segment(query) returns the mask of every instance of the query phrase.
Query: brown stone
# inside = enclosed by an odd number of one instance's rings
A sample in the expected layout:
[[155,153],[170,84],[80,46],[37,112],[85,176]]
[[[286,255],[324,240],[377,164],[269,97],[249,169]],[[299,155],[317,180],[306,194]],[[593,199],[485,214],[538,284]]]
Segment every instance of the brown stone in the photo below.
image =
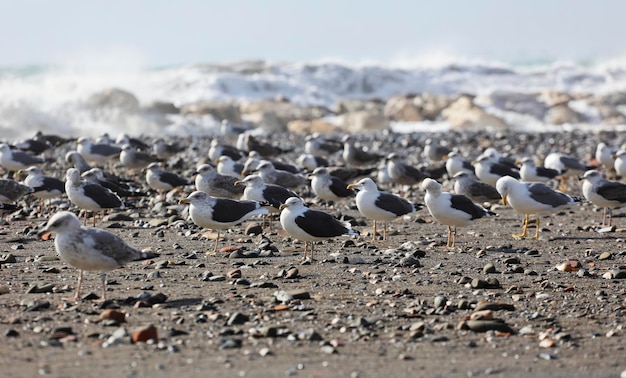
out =
[[133,343],[143,342],[147,342],[149,340],[153,340],[158,341],[157,329],[152,324],[148,326],[142,327],[135,330],[131,333],[131,339]]
[[126,313],[111,309],[107,309],[100,314],[99,319],[102,320],[108,319],[116,321],[118,323],[122,323],[126,322]]

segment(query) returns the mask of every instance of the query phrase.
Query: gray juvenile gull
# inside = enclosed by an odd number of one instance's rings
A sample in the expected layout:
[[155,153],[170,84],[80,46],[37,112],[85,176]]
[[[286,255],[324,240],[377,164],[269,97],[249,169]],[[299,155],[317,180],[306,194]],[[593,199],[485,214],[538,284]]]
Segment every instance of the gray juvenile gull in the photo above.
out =
[[81,173],[88,171],[91,167],[87,161],[85,160],[83,156],[76,151],[68,151],[65,156],[65,162],[69,163]]
[[34,191],[34,189],[28,186],[21,184],[17,182],[12,179],[6,179],[0,178],[0,203],[12,203],[20,199],[21,197]]
[[217,172],[223,175],[234,176],[232,177],[243,178],[244,165],[236,162],[228,156],[223,156],[219,157],[218,162],[217,168]]
[[449,177],[454,177],[457,173],[462,172],[466,172],[474,175],[475,171],[474,167],[470,161],[464,160],[462,156],[457,152],[450,152],[447,157],[445,167],[446,167],[446,171]]
[[121,152],[121,147],[109,144],[101,143],[93,143],[89,138],[82,137],[77,140],[77,150],[88,162],[92,162],[100,164],[104,164],[112,159],[117,158]]
[[441,145],[437,139],[432,138],[428,138],[425,142],[423,154],[426,158],[432,162],[442,161],[451,151],[448,147]]
[[134,147],[129,144],[125,144],[122,146],[122,150],[119,157],[121,164],[130,169],[142,169],[146,167],[157,160],[156,157],[147,153],[139,151]]
[[[96,212],[104,209],[123,208],[123,203],[119,196],[110,190],[96,183],[82,181],[79,171],[73,167],[67,170],[66,177],[65,190],[71,202],[79,208],[85,210]],[[96,217],[94,213],[93,219],[94,227],[96,222]],[[86,221],[86,212],[85,219]]]
[[216,139],[212,139],[208,153],[209,159],[216,163],[221,156],[228,156],[232,159],[236,161],[242,159],[245,155],[243,152],[232,146],[220,144],[220,142]]
[[[596,170],[588,170],[583,176],[582,192],[585,198],[597,207],[603,208],[603,216],[602,225],[612,226],[612,209],[626,205],[626,184],[615,181],[610,181],[606,179]],[[605,222],[608,214],[608,224]]]
[[497,181],[496,188],[502,197],[503,204],[509,204],[517,212],[525,215],[522,234],[513,234],[513,238],[521,238],[526,237],[531,214],[536,214],[536,231],[534,237],[536,240],[539,236],[540,228],[540,216],[554,213],[568,207],[580,201],[580,199],[575,199],[564,193],[556,191],[542,183],[523,183],[509,176],[504,176]]
[[268,214],[268,210],[261,206],[260,202],[243,200],[241,201],[223,198],[215,198],[204,192],[200,191],[195,191],[185,199],[180,200],[180,204],[189,204],[189,213],[192,220],[199,227],[215,230],[217,233],[214,249],[211,254],[216,254],[219,243],[219,230],[231,228],[256,215],[263,215]]
[[475,177],[474,175],[462,171],[457,173],[453,178],[455,182],[454,186],[454,190],[456,194],[462,195],[467,197],[475,203],[496,202],[500,201],[501,197],[495,187],[479,181]]
[[52,216],[39,234],[53,232],[57,234],[54,240],[55,248],[61,259],[71,266],[80,270],[75,297],[71,298],[63,298],[63,300],[79,301],[83,277],[83,271],[102,271],[102,296],[99,301],[106,301],[106,272],[119,268],[129,262],[155,258],[156,254],[142,252],[126,243],[117,235],[101,229],[81,227],[80,221],[73,213],[62,211]]
[[163,160],[167,160],[173,157],[183,151],[184,151],[184,148],[175,143],[169,143],[165,142],[162,138],[158,138],[155,142],[153,146],[153,152],[158,158]]
[[8,144],[2,143],[0,146],[0,166],[1,166],[10,171],[16,171],[27,168],[31,166],[40,164],[44,163],[44,160],[38,157],[33,156],[27,153],[20,151],[13,151]]
[[238,178],[231,176],[219,174],[211,165],[203,164],[198,167],[195,173],[196,174],[195,183],[196,190],[205,192],[215,197],[238,199],[243,195],[244,188],[239,186],[235,186]]
[[318,157],[328,157],[343,149],[342,143],[336,140],[324,137],[318,134],[308,135],[305,139],[306,140],[304,148],[305,153]]
[[424,179],[429,177],[428,174],[403,162],[401,157],[397,154],[393,153],[387,157],[387,168],[389,175],[394,182],[399,185],[406,185],[410,186],[421,183]]
[[268,161],[262,161],[254,172],[257,172],[266,183],[275,184],[291,189],[308,185],[308,180],[304,177],[300,175],[285,171],[275,169],[274,165]]
[[561,172],[554,169],[542,167],[537,167],[533,158],[529,157],[525,157],[520,162],[521,165],[520,170],[520,175],[521,181],[528,182],[541,182],[546,183],[560,175]]
[[45,176],[40,168],[36,166],[32,166],[25,170],[27,176],[24,180],[24,184],[34,189],[33,196],[40,199],[42,201],[62,196],[65,192],[65,182],[55,177]]
[[344,143],[344,148],[342,154],[344,161],[348,164],[354,167],[360,167],[370,165],[375,165],[383,156],[379,154],[372,152],[366,151],[359,147],[356,147],[353,137],[349,135],[345,135],[342,140]]
[[581,175],[590,168],[583,164],[578,160],[572,157],[559,153],[551,153],[544,159],[544,167],[556,170],[562,173],[560,174],[561,181],[560,190],[565,192],[568,188],[568,179],[571,177],[577,177]]
[[495,186],[498,179],[504,176],[509,176],[519,180],[520,177],[519,172],[506,165],[494,162],[486,156],[483,156],[474,162],[475,172],[476,176],[482,181],[490,185]]
[[601,141],[597,146],[595,153],[595,157],[598,162],[605,168],[607,176],[612,175],[615,179],[614,159],[613,155],[617,152],[617,149],[611,147],[605,143]]
[[473,221],[494,214],[476,204],[467,197],[459,194],[452,194],[447,192],[443,192],[441,184],[431,179],[425,179],[422,184],[422,187],[426,192],[424,199],[426,205],[432,217],[438,222],[449,227],[446,248],[454,248],[456,244],[456,228],[469,226]]
[[387,240],[387,222],[391,221],[403,215],[412,213],[419,209],[415,205],[404,199],[394,194],[379,191],[375,182],[369,178],[365,178],[355,183],[347,186],[348,189],[357,189],[356,201],[357,207],[360,213],[367,218],[373,220],[373,229],[372,240],[375,241],[377,233],[377,221],[384,222],[383,240]]
[[150,164],[145,170],[146,172],[146,181],[151,189],[158,191],[168,191],[180,186],[191,185],[192,181],[184,177],[174,173],[164,171],[159,164],[155,162]]
[[280,208],[281,212],[280,221],[282,228],[292,237],[305,243],[303,260],[307,260],[307,248],[310,242],[310,261],[313,261],[313,255],[314,251],[313,242],[320,241],[343,235],[358,235],[358,233],[352,229],[348,222],[340,222],[329,214],[321,211],[312,210],[306,207],[301,199],[297,197],[291,197]]
[[355,196],[355,192],[347,188],[348,183],[336,177],[330,175],[327,169],[323,167],[315,169],[311,174],[311,188],[314,194],[321,199],[328,202],[333,201],[337,201],[346,198]]

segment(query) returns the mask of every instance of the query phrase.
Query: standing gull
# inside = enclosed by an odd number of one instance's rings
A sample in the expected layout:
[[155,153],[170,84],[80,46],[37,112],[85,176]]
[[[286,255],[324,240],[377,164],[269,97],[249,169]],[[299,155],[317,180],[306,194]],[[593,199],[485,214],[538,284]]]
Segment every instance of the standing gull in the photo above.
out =
[[[71,202],[79,208],[85,210],[96,212],[105,209],[119,208],[123,207],[123,203],[119,196],[110,190],[98,184],[90,182],[82,182],[80,172],[74,168],[67,169],[66,175],[65,190]],[[94,213],[93,219],[94,227],[96,222],[96,217]],[[85,212],[85,220],[87,215]]]
[[221,174],[235,177],[240,179],[243,177],[244,165],[241,164],[234,161],[231,157],[225,155],[219,157],[217,167],[217,172]]
[[68,151],[65,156],[65,162],[72,164],[73,168],[76,168],[81,174],[91,169],[91,167],[81,154],[76,151]]
[[336,177],[330,175],[327,169],[323,167],[315,169],[311,174],[311,188],[314,194],[321,199],[328,202],[333,201],[337,201],[345,198],[354,196],[355,192],[347,188],[348,183]]
[[310,261],[313,261],[314,246],[312,242],[320,241],[343,235],[358,235],[358,233],[352,229],[349,223],[345,222],[340,222],[329,214],[321,211],[311,210],[306,207],[301,199],[297,197],[291,197],[284,204],[280,206],[281,213],[280,218],[280,222],[284,230],[292,237],[305,242],[303,261],[307,259],[307,248],[310,242]]
[[211,165],[204,164],[199,166],[196,171],[195,186],[197,190],[205,192],[215,197],[237,199],[241,198],[245,188],[234,186],[238,179],[232,176],[224,175],[219,174]]
[[55,177],[45,176],[40,168],[36,166],[32,166],[24,171],[28,174],[23,183],[34,189],[33,196],[43,201],[62,196],[65,192],[65,183],[61,180]]
[[0,203],[12,203],[20,199],[21,197],[34,191],[31,187],[21,184],[17,182],[12,179],[4,179],[0,178]]
[[216,139],[212,139],[208,153],[209,159],[216,163],[221,156],[228,156],[232,159],[236,161],[241,159],[244,157],[244,153],[232,146],[220,144],[220,142]]
[[314,171],[317,167],[328,167],[330,164],[328,160],[324,158],[312,155],[313,154],[300,154],[296,160],[296,163],[303,169],[310,172]]
[[474,164],[476,176],[483,182],[493,186],[495,186],[498,179],[504,176],[509,176],[519,180],[520,177],[518,171],[514,170],[509,166],[498,163],[496,163],[487,156],[481,156]]
[[121,151],[121,147],[105,143],[93,143],[89,138],[82,137],[77,140],[77,150],[87,161],[99,164],[103,164],[120,155]]
[[454,177],[457,173],[462,172],[466,172],[474,175],[475,171],[474,167],[470,161],[464,160],[462,156],[457,152],[452,152],[447,155],[445,166],[447,173],[449,177]]
[[605,168],[607,176],[610,175],[615,175],[614,164],[614,159],[613,155],[617,152],[617,149],[611,147],[605,143],[601,141],[597,146],[595,153],[595,157],[598,162]]
[[173,157],[184,150],[184,148],[175,143],[167,143],[164,139],[160,138],[155,141],[153,148],[153,152],[158,158],[163,160],[167,160]]
[[426,158],[432,162],[436,162],[442,160],[452,151],[446,146],[441,145],[437,139],[432,138],[428,138],[425,143],[423,154]]
[[142,252],[128,245],[117,235],[101,229],[81,227],[79,219],[72,213],[64,211],[58,213],[51,217],[40,234],[51,232],[57,233],[54,243],[57,252],[63,261],[75,268],[79,269],[79,275],[76,293],[73,298],[63,298],[63,300],[79,301],[83,277],[83,271],[88,270],[102,271],[102,296],[99,301],[106,301],[106,273],[120,267],[129,262],[155,258],[156,254]]
[[399,185],[405,185],[412,186],[421,183],[426,178],[430,176],[421,170],[404,163],[399,155],[394,152],[387,157],[387,166],[388,174],[395,183]]
[[345,135],[342,140],[344,143],[344,147],[343,151],[342,156],[345,162],[351,166],[355,167],[359,167],[376,164],[383,156],[379,154],[372,152],[367,151],[355,145],[355,142],[353,137],[349,135]]
[[139,185],[133,186],[131,182],[124,182],[118,177],[109,173],[105,173],[101,168],[92,168],[80,174],[82,178],[90,182],[98,184],[112,191],[121,197],[143,197],[148,194],[135,188]]
[[536,214],[536,231],[534,237],[536,240],[539,236],[540,228],[540,216],[550,214],[570,206],[579,201],[579,199],[575,199],[564,193],[556,191],[542,183],[523,183],[509,176],[504,176],[497,181],[496,187],[501,196],[504,205],[510,204],[512,208],[518,212],[525,215],[522,234],[513,234],[513,238],[521,238],[526,237],[531,214]]
[[496,202],[500,201],[501,197],[496,188],[483,182],[477,180],[474,175],[462,171],[457,173],[453,178],[454,182],[454,190],[456,194],[466,196],[475,203]]
[[318,134],[307,135],[304,149],[305,153],[310,154],[317,157],[328,157],[343,149],[341,142],[331,139],[322,136]]
[[215,230],[217,231],[215,246],[212,254],[216,254],[219,243],[219,230],[228,229],[241,223],[251,217],[257,215],[264,215],[268,213],[267,209],[261,206],[260,202],[243,200],[241,201],[223,198],[215,198],[204,192],[200,191],[195,191],[185,199],[180,200],[180,204],[189,204],[189,213],[193,222],[200,227]]
[[[582,191],[585,198],[596,206],[603,208],[603,216],[602,225],[612,226],[612,209],[626,205],[626,184],[615,181],[610,181],[603,178],[599,171],[594,170],[590,170],[585,173],[581,179],[583,180]],[[608,214],[608,224],[605,222]]]
[[0,146],[0,166],[1,166],[10,171],[16,171],[27,168],[33,165],[43,164],[44,160],[43,159],[33,156],[21,151],[13,151],[8,144],[2,143]]
[[375,241],[377,232],[377,221],[384,222],[383,240],[387,240],[387,222],[391,221],[403,215],[412,213],[417,210],[414,204],[400,197],[390,193],[379,191],[375,182],[369,178],[365,178],[355,183],[347,186],[348,189],[357,189],[356,201],[357,207],[360,213],[367,218],[373,220],[373,231],[372,240]]
[[534,159],[530,157],[526,157],[521,160],[520,175],[521,180],[525,182],[541,182],[546,183],[560,175],[560,171],[554,169],[542,167],[537,167],[535,164]]
[[568,188],[568,179],[571,177],[577,177],[583,174],[586,170],[590,169],[575,158],[558,153],[551,153],[544,159],[544,167],[556,170],[561,172],[560,179],[561,179],[560,190],[566,192]]
[[139,151],[134,147],[129,144],[122,145],[122,150],[119,156],[121,164],[130,169],[142,169],[146,167],[157,160],[156,157],[147,153]]
[[276,169],[272,163],[268,161],[262,161],[254,172],[257,172],[266,183],[275,184],[291,189],[308,185],[308,180],[303,176],[289,172]]
[[190,180],[177,174],[165,171],[160,166],[157,162],[150,164],[146,169],[146,181],[151,189],[158,191],[168,191],[178,187],[193,184]]
[[242,180],[235,183],[238,186],[245,186],[245,188],[241,200],[250,200],[265,203],[269,203],[270,207],[267,208],[270,214],[274,214],[279,213],[280,206],[285,203],[288,198],[294,197],[298,197],[298,195],[292,191],[281,186],[265,183],[259,175],[248,175]]
[[615,154],[615,160],[614,167],[617,175],[621,177],[622,179],[626,178],[626,150],[620,149]]
[[438,222],[449,227],[446,248],[454,248],[456,243],[456,228],[470,225],[474,220],[479,219],[492,214],[489,211],[474,203],[469,198],[459,194],[453,194],[446,192],[442,192],[442,185],[431,179],[427,179],[422,183],[422,187],[426,192],[424,199],[426,205],[432,217]]
[[258,141],[251,133],[247,132],[242,135],[244,135],[245,151],[249,152],[252,151],[257,151],[262,157],[267,158],[273,157],[281,154],[286,153],[291,151],[291,149],[284,149],[276,145],[273,145],[269,143]]

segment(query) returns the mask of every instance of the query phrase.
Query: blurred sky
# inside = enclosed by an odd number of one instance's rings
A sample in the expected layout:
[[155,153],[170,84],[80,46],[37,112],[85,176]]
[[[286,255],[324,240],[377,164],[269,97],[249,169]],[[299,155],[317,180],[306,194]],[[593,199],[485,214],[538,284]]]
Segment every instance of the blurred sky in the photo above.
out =
[[385,1],[363,0],[121,0],[0,0],[0,66],[35,64],[101,64],[121,62],[153,66],[197,62],[226,62],[243,59],[260,58],[275,61],[315,61],[325,59],[342,60],[355,63],[366,61],[385,63],[429,57],[452,55],[512,62],[559,59],[581,60],[625,57],[626,1],[620,0],[474,0],[389,0]]

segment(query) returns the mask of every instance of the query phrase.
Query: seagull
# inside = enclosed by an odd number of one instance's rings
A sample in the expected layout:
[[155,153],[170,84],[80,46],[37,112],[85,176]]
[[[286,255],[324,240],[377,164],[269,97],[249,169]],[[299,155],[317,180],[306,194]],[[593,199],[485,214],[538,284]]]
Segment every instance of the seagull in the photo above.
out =
[[233,199],[219,198],[212,197],[207,193],[200,191],[195,191],[185,199],[180,200],[180,204],[189,204],[189,213],[192,220],[199,227],[212,229],[217,231],[217,235],[214,249],[212,255],[217,252],[219,241],[219,230],[228,229],[243,222],[252,216],[268,214],[268,210],[258,202],[245,200],[238,201]]
[[[95,211],[100,211],[104,209],[123,208],[124,205],[119,196],[110,190],[98,184],[90,182],[83,182],[78,170],[74,168],[69,168],[66,173],[65,190],[71,202],[79,208],[84,210]],[[95,227],[96,219],[94,214],[93,221]],[[85,219],[86,221],[86,212]]]
[[560,178],[561,180],[560,191],[566,192],[568,188],[567,180],[571,177],[577,177],[581,175],[590,168],[583,164],[578,160],[572,157],[564,155],[560,153],[551,153],[544,159],[544,167],[556,170],[561,172]]
[[339,178],[344,181],[349,182],[359,177],[367,176],[377,171],[378,169],[377,167],[361,168],[356,168],[337,166],[332,167],[327,167],[330,175]]
[[72,166],[78,170],[81,174],[91,169],[91,167],[81,154],[76,151],[68,151],[65,156],[65,162],[72,164]]
[[619,176],[623,178],[626,177],[626,150],[620,149],[615,154],[615,160],[614,167],[617,174]]
[[258,152],[262,157],[267,158],[273,157],[281,154],[286,153],[292,151],[289,149],[284,149],[278,146],[273,145],[269,143],[265,143],[257,140],[253,135],[247,132],[242,135],[244,135],[245,151],[249,152],[254,151]]
[[123,182],[117,177],[111,174],[107,174],[100,168],[92,168],[81,174],[81,177],[87,181],[100,185],[112,191],[121,197],[142,197],[148,195],[146,193],[135,189]]
[[497,180],[496,187],[501,196],[504,205],[510,204],[517,212],[525,215],[522,234],[513,234],[513,238],[521,238],[526,237],[531,214],[536,214],[536,230],[534,238],[538,240],[540,229],[540,216],[550,214],[570,206],[577,202],[581,202],[579,198],[573,198],[566,194],[552,189],[543,183],[523,183],[509,176],[505,176]]
[[153,152],[159,159],[164,160],[168,160],[179,153],[185,150],[184,148],[175,143],[169,143],[165,142],[162,138],[158,138],[155,142],[153,146]]
[[82,137],[77,140],[77,150],[87,161],[99,164],[103,164],[114,158],[116,158],[120,155],[122,148],[114,145],[103,143],[93,143],[89,138]]
[[354,138],[350,135],[346,135],[341,139],[344,143],[344,147],[343,151],[342,156],[345,162],[351,166],[356,167],[360,167],[377,163],[383,156],[379,154],[371,152],[366,151],[361,148],[355,146]]
[[271,162],[277,170],[281,170],[286,171],[293,173],[300,173],[301,169],[297,166],[279,161],[278,160],[264,159],[258,152],[254,151],[250,151],[247,159],[244,163],[244,167],[241,173],[245,176],[248,172],[253,172],[263,160]]
[[415,205],[404,199],[394,194],[379,191],[374,181],[369,178],[365,178],[355,183],[347,186],[348,189],[357,189],[356,202],[359,212],[365,217],[374,221],[372,241],[376,241],[377,227],[377,221],[384,221],[384,227],[383,240],[387,240],[387,222],[391,221],[402,215],[409,214],[418,210]]
[[40,199],[42,201],[62,196],[65,192],[65,185],[64,181],[54,177],[43,175],[42,169],[36,166],[32,166],[25,170],[27,176],[24,180],[24,184],[34,189],[33,196]]
[[158,191],[168,191],[178,187],[193,184],[190,180],[177,174],[169,172],[163,170],[159,164],[155,162],[150,164],[145,170],[146,172],[146,181],[151,189]]
[[493,162],[488,156],[483,156],[474,162],[475,174],[481,181],[495,187],[498,178],[505,176],[509,176],[519,180],[520,177],[518,171],[513,170],[511,167],[498,163]]
[[0,178],[0,203],[11,203],[15,202],[25,195],[33,192],[35,190],[29,186],[24,185],[17,182],[12,179],[6,179]]
[[254,172],[258,172],[265,183],[276,184],[290,189],[308,185],[308,180],[304,177],[300,175],[285,171],[277,170],[271,162],[267,161],[262,161]]
[[298,197],[298,195],[292,191],[279,185],[265,183],[259,175],[254,174],[247,176],[242,180],[236,182],[235,185],[240,186],[245,186],[242,198],[244,200],[250,200],[264,203],[268,203],[272,206],[268,210],[273,213],[278,213],[280,205],[284,204],[289,197]]
[[227,119],[222,119],[220,129],[222,135],[231,136],[236,136],[244,134],[252,129],[251,125],[248,123],[235,125]]
[[521,165],[520,170],[520,175],[521,181],[528,182],[540,182],[547,183],[547,182],[561,174],[561,172],[557,170],[549,168],[541,167],[537,167],[535,164],[534,159],[530,157],[525,157],[520,162]]
[[18,206],[12,204],[8,204],[0,202],[0,215],[4,216],[5,214],[16,211],[18,208]]
[[217,172],[221,174],[235,177],[240,179],[243,177],[244,165],[237,163],[231,158],[228,156],[221,156],[218,160],[217,168]]
[[388,173],[392,180],[397,184],[410,186],[421,183],[426,178],[430,176],[428,174],[403,162],[401,158],[398,154],[392,153],[387,158],[387,167]]
[[300,154],[296,160],[296,163],[303,169],[309,172],[313,171],[319,167],[327,167],[330,165],[329,161],[324,158],[312,155],[313,154]]
[[327,202],[340,200],[345,198],[355,196],[355,191],[346,188],[348,184],[344,181],[336,177],[330,175],[327,169],[323,167],[318,167],[311,174],[311,188],[314,194],[321,199]]
[[121,164],[130,169],[142,169],[146,167],[158,159],[154,156],[144,152],[137,151],[135,147],[134,147],[129,144],[125,144],[122,146],[122,150],[119,157]]
[[104,302],[106,298],[106,273],[120,267],[129,262],[150,259],[158,256],[156,254],[142,252],[126,243],[118,236],[102,229],[81,227],[79,219],[72,212],[62,211],[52,216],[40,233],[41,235],[46,233],[55,232],[57,235],[54,241],[55,248],[61,259],[71,266],[80,270],[76,293],[73,298],[64,298],[62,300],[79,301],[83,277],[83,270],[102,271],[102,297],[98,300]]
[[22,151],[31,153],[35,155],[40,155],[46,153],[48,156],[51,149],[55,148],[51,144],[44,140],[32,139],[27,139],[22,141],[15,144],[16,148]]
[[321,211],[312,210],[306,207],[300,197],[290,197],[280,208],[281,212],[280,221],[282,227],[291,237],[305,242],[303,261],[307,259],[307,248],[310,243],[310,261],[313,261],[314,246],[312,242],[325,240],[342,235],[358,235],[358,232],[352,229],[348,222],[340,222],[329,214]]
[[428,138],[425,142],[424,150],[423,151],[423,155],[432,162],[442,161],[451,151],[448,147],[439,144],[439,140]]
[[617,152],[617,149],[613,148],[609,146],[606,143],[602,142],[597,145],[595,153],[595,157],[598,162],[606,169],[607,175],[610,174],[615,175],[614,164],[615,164],[613,155]]
[[215,197],[237,199],[241,198],[245,189],[234,185],[238,181],[237,177],[219,174],[211,165],[205,164],[201,164],[193,174],[196,174],[195,183],[196,190],[205,192]]
[[2,143],[0,146],[0,165],[9,171],[17,171],[28,168],[28,167],[44,163],[44,160],[21,151],[13,151],[8,144]]
[[431,179],[425,179],[422,184],[422,189],[426,190],[424,201],[432,217],[438,222],[448,226],[448,235],[446,248],[454,248],[456,244],[456,228],[470,225],[474,220],[489,216],[494,214],[480,206],[473,203],[471,199],[463,195],[443,192],[441,184]]
[[309,135],[304,139],[306,140],[304,148],[305,153],[318,157],[326,158],[330,156],[343,149],[341,142],[335,140],[324,137],[316,133],[316,134]]
[[124,133],[119,134],[114,143],[121,146],[129,145],[136,150],[149,151],[152,147],[141,140],[137,138],[133,138]]
[[221,156],[228,156],[235,161],[242,159],[244,157],[244,153],[232,146],[220,144],[216,138],[211,141],[210,147],[208,152],[208,156],[211,161],[217,162]]
[[489,161],[503,165],[508,167],[512,169],[518,169],[515,159],[503,156],[494,148],[490,147],[485,150],[477,159],[477,160],[482,157],[486,157]]
[[449,177],[454,177],[457,173],[462,172],[466,172],[474,175],[475,171],[474,167],[470,161],[464,160],[462,156],[457,152],[450,152],[447,156],[445,165],[447,173]]
[[581,180],[583,180],[582,191],[585,198],[596,206],[604,208],[602,224],[606,225],[607,212],[608,214],[608,226],[612,226],[612,208],[619,207],[626,205],[626,184],[615,181],[611,181],[604,179],[598,170],[589,170],[582,176]]
[[472,201],[479,204],[487,202],[491,203],[500,201],[501,197],[496,188],[483,182],[477,180],[474,175],[461,171],[454,175],[453,180],[455,181],[454,190],[456,194],[466,196]]

